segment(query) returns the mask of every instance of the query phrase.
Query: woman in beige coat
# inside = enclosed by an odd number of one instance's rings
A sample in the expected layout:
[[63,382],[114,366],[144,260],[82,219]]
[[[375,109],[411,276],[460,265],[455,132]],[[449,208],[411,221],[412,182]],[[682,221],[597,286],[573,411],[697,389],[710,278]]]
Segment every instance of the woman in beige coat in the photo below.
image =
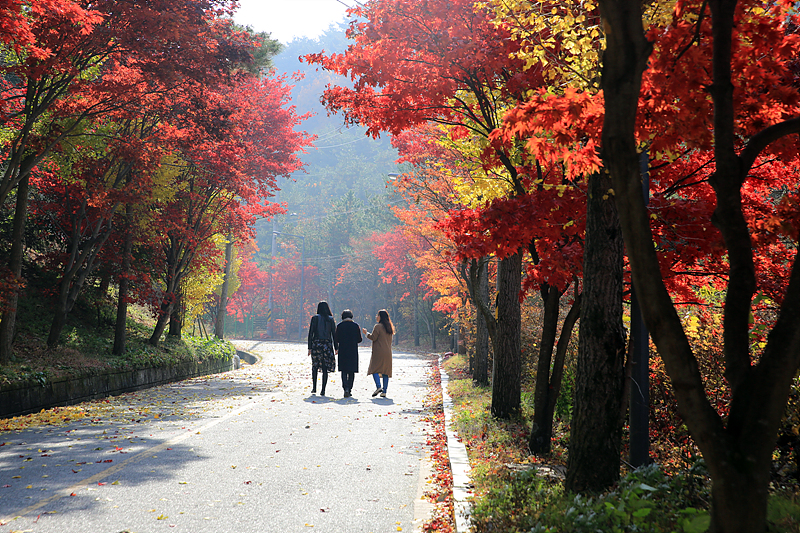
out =
[[[389,379],[392,374],[392,342],[394,331],[393,325],[386,310],[380,310],[376,318],[378,323],[374,326],[372,333],[369,333],[366,328],[362,328],[366,337],[372,341],[372,353],[367,373],[372,374],[377,388],[372,395],[374,397],[380,393],[381,397],[386,397]],[[382,386],[380,380],[381,374],[383,379]]]

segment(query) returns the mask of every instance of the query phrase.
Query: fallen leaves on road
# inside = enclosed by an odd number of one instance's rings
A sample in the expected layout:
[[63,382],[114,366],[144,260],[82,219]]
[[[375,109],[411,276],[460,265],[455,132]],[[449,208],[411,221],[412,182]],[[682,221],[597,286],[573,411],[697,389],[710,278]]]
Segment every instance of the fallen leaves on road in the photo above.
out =
[[72,406],[57,407],[7,419],[0,419],[0,432],[17,431],[44,426],[64,426],[75,423],[87,425],[114,423],[136,424],[151,421],[191,420],[200,418],[210,409],[223,408],[232,409],[254,396],[254,392],[267,392],[273,390],[282,381],[271,376],[269,381],[262,375],[254,371],[239,372],[200,377],[107,398],[95,400]]
[[449,462],[449,457],[443,407],[441,378],[438,361],[432,361],[429,379],[429,390],[425,402],[428,412],[426,419],[433,428],[433,434],[427,442],[431,449],[431,455],[434,471],[432,478],[426,481],[432,485],[424,494],[434,506],[431,519],[425,522],[422,529],[426,533],[438,532],[445,533],[455,532],[453,495],[452,491],[453,483]]

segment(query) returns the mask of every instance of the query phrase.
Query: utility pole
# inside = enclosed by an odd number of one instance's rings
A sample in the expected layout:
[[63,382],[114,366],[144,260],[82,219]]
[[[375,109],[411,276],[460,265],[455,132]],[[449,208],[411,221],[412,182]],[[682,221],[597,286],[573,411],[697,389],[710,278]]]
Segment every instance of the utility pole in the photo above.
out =
[[[631,315],[632,359],[630,383],[630,417],[629,421],[630,433],[630,449],[629,462],[634,468],[650,464],[649,448],[649,333],[644,323],[635,289],[632,283],[631,292]],[[640,158],[642,185],[645,205],[649,204],[649,160],[647,151],[643,151]]]

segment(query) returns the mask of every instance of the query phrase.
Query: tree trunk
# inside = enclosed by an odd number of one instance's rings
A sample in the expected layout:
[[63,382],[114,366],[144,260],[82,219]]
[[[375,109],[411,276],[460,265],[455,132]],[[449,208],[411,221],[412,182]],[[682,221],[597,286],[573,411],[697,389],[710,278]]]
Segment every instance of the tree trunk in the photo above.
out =
[[588,187],[586,233],[584,249],[584,279],[575,392],[567,474],[565,488],[572,492],[601,491],[613,485],[619,478],[622,426],[620,414],[624,383],[625,338],[622,322],[623,265],[624,249],[615,202],[612,194],[610,176],[604,172],[589,177]]
[[117,313],[115,327],[115,336],[113,350],[113,355],[120,355],[124,354],[126,346],[127,322],[127,312],[130,289],[129,272],[130,272],[133,246],[133,230],[132,226],[133,208],[131,204],[127,204],[125,214],[126,228],[121,269],[118,285],[118,296]]
[[220,296],[220,301],[216,315],[215,326],[215,338],[224,339],[225,319],[227,308],[228,292],[231,270],[233,247],[233,237],[229,235],[226,243],[225,254],[225,261],[224,276]]
[[[68,315],[72,310],[83,287],[87,278],[94,269],[97,256],[111,233],[111,224],[109,216],[108,226],[103,230],[99,221],[90,238],[84,240],[77,228],[73,233],[69,260],[59,285],[59,293],[56,307],[47,342],[48,347],[53,348],[58,342]],[[79,228],[80,220],[76,222]]]
[[556,352],[553,364],[553,371],[550,380],[550,385],[551,391],[549,395],[549,403],[547,407],[547,420],[550,420],[551,429],[557,402],[562,384],[567,350],[572,334],[575,325],[580,316],[582,295],[578,293],[562,325],[561,333],[556,348]]
[[[540,380],[547,384],[546,390],[541,394],[546,398],[540,399],[535,397],[534,414],[533,424],[529,441],[529,450],[535,454],[549,454],[551,449],[552,431],[556,405],[559,397],[564,373],[564,369],[567,350],[574,327],[580,315],[581,295],[577,294],[575,299],[564,320],[555,350],[555,356],[550,364],[550,356],[547,356],[549,366],[545,370],[541,365],[541,359],[537,372],[536,391],[539,392]],[[553,298],[553,293],[557,294],[560,302],[562,294],[556,292],[556,288],[548,287],[548,300]],[[550,326],[548,320],[553,318],[545,316],[543,331],[550,327],[557,330],[557,324]],[[558,309],[556,309],[554,321],[558,319]],[[548,311],[546,304],[545,309],[546,316]],[[551,352],[553,347],[551,342],[550,348]]]
[[[25,225],[27,214],[29,183],[29,176],[27,172],[21,179],[17,187],[17,195],[11,237],[12,244],[8,262],[10,273],[18,279],[21,279],[22,262],[24,243]],[[17,307],[19,298],[19,292],[15,291],[8,298],[7,306],[0,321],[0,364],[6,364],[11,360],[12,348],[16,326]]]
[[436,335],[436,318],[433,309],[430,310],[431,319],[429,325],[429,329],[431,337],[432,352],[437,350]]
[[183,316],[184,314],[183,297],[181,293],[177,293],[176,301],[172,307],[172,311],[169,317],[169,324],[168,335],[180,339],[182,336]]
[[111,277],[111,272],[109,268],[104,268],[101,273],[100,284],[98,288],[98,298],[104,298],[108,295],[108,291],[110,286]]
[[[475,357],[473,379],[478,386],[487,386],[489,382],[488,375],[489,335],[486,318],[479,308],[476,314],[476,336]],[[481,298],[488,307],[489,303],[488,260],[484,260],[478,268],[477,277],[476,297]]]
[[169,319],[172,313],[173,304],[169,303],[161,306],[161,310],[152,334],[148,342],[153,346],[158,346],[162,335],[166,329]]
[[47,341],[48,348],[54,347],[57,343],[66,321],[66,317],[68,313],[67,308],[67,300],[69,288],[69,281],[65,276],[59,285],[59,293]]
[[769,477],[769,461],[753,469],[742,469],[742,460],[730,456],[727,466],[723,467],[724,472],[714,476],[711,494],[711,524],[708,531],[730,533],[761,532],[766,531],[767,504]]
[[548,454],[551,448],[552,426],[552,418],[548,419],[547,413],[550,402],[551,388],[550,378],[552,358],[557,330],[559,314],[561,293],[554,287],[544,284],[541,291],[544,307],[543,322],[539,347],[539,351],[534,398],[534,411],[529,442],[529,449],[532,454]]
[[419,291],[419,285],[418,280],[415,284],[414,291],[413,316],[414,347],[420,346],[420,336],[418,315],[419,297],[418,295]]
[[497,277],[497,290],[498,294],[496,335],[493,340],[494,348],[494,362],[492,376],[492,397],[491,412],[494,417],[507,418],[519,412],[521,393],[521,357],[520,352],[521,318],[519,298],[521,284],[522,250],[500,261]]

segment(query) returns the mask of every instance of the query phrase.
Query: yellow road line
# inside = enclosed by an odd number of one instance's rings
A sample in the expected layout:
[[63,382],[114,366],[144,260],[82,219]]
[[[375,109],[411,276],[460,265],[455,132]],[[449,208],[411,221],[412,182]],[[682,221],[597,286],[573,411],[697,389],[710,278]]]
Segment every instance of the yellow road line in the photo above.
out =
[[67,488],[59,490],[53,495],[19,511],[16,515],[0,519],[0,525],[4,525],[17,518],[30,514],[46,505],[71,494],[89,485],[95,484],[128,466],[137,462],[155,453],[177,444],[191,436],[204,431],[220,423],[240,414],[256,404],[258,402],[251,402],[221,418],[210,422],[195,431],[189,431],[180,434],[162,443],[148,449],[75,484]]

